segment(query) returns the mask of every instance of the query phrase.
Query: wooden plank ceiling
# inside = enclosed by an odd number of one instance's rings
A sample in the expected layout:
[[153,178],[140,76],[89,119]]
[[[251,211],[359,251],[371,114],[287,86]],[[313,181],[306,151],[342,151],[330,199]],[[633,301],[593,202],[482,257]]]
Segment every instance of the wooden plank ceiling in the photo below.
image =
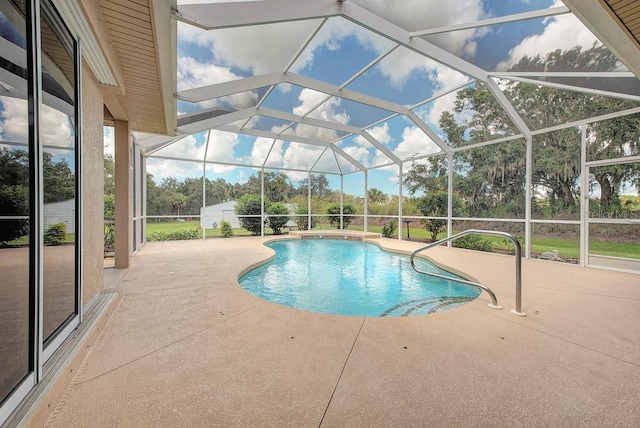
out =
[[102,15],[106,26],[110,34],[111,40],[121,62],[125,81],[124,86],[125,94],[117,96],[119,101],[127,115],[132,130],[160,133],[165,133],[173,131],[166,129],[156,43],[150,6],[150,0],[99,0]]
[[640,1],[636,0],[604,0],[611,10],[618,18],[622,24],[629,32],[638,44],[640,46]]

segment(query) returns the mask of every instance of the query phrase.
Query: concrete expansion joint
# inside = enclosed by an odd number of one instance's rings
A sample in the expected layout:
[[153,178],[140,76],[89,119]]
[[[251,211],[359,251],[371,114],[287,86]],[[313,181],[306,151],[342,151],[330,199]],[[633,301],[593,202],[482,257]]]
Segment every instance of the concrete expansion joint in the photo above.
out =
[[349,360],[363,327],[366,321],[366,317],[364,317],[354,339],[351,347],[347,355],[344,363],[336,383],[329,399],[326,406],[321,419],[317,427],[320,428],[322,425],[328,410],[330,406],[336,391],[341,380]]

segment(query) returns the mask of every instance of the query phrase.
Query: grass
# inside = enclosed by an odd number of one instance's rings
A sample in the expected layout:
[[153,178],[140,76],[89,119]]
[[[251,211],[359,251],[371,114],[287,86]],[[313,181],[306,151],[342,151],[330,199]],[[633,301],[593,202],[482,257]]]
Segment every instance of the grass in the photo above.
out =
[[[8,248],[9,247],[21,247],[28,246],[29,244],[29,238],[28,236],[24,236],[22,237],[14,240],[7,243]],[[71,244],[75,243],[75,233],[67,233],[63,242],[63,244]]]
[[[580,255],[580,244],[578,238],[562,238],[554,236],[532,236],[531,252],[539,254],[548,251],[559,250],[559,257],[577,259]],[[640,259],[640,247],[636,244],[620,242],[601,241],[591,239],[590,244],[590,254],[627,258]],[[147,223],[147,233],[158,231],[168,232],[186,229],[199,229],[199,221],[185,221],[187,222]],[[486,236],[485,239],[491,241],[494,249],[504,251],[512,248],[503,237]],[[425,228],[410,228],[410,238],[425,239],[431,239],[431,234]],[[206,238],[221,236],[220,229],[206,229]],[[241,228],[233,228],[234,236],[251,236],[250,232]],[[368,232],[381,233],[381,226],[368,226]],[[332,229],[328,223],[319,223],[316,229]],[[363,225],[349,225],[348,230],[363,230]],[[446,238],[446,233],[438,233],[438,239]],[[271,234],[271,229],[265,228],[265,234]],[[402,232],[406,237],[406,226]],[[286,229],[282,232],[286,233]]]

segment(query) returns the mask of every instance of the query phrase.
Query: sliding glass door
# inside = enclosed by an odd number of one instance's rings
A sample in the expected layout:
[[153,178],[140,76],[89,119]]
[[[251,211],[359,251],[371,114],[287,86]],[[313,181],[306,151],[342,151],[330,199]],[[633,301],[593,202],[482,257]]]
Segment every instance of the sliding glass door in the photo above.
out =
[[0,426],[26,394],[42,377],[43,364],[80,321],[79,194],[79,108],[79,49],[74,39],[49,0],[1,0],[0,5]]
[[43,275],[44,294],[43,299],[43,335],[46,346],[59,330],[75,315],[77,307],[76,246],[77,231],[76,212],[76,111],[75,93],[76,89],[75,52],[74,41],[61,23],[50,5],[42,2],[40,24],[42,68],[42,89],[41,130],[40,139],[42,151],[43,195],[43,213],[42,220],[44,236]]

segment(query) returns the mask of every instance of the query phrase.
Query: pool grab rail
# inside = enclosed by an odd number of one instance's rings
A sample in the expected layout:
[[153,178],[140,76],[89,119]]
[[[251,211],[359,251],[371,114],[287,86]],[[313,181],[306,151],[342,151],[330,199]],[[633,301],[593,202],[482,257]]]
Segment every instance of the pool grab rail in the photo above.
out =
[[490,288],[478,283],[466,280],[434,273],[423,271],[417,268],[414,260],[416,255],[421,252],[442,244],[470,234],[503,236],[508,239],[514,244],[515,252],[515,308],[510,312],[519,316],[526,316],[526,313],[522,312],[521,303],[521,254],[522,252],[520,243],[515,237],[510,234],[505,232],[485,230],[469,229],[429,244],[416,250],[411,254],[410,259],[411,265],[415,271],[419,273],[444,279],[451,280],[473,286],[485,291],[490,295],[492,302],[489,306],[495,309],[503,309],[498,303],[494,293]]

